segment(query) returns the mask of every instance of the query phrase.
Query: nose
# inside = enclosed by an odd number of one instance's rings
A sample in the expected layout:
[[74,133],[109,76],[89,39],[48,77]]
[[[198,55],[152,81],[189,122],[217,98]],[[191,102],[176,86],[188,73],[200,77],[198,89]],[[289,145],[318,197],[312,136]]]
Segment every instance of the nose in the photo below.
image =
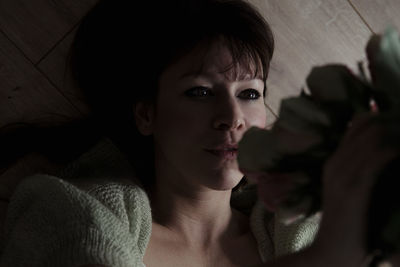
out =
[[229,131],[243,128],[245,125],[245,121],[241,110],[239,105],[233,100],[228,100],[221,103],[221,101],[217,104],[216,113],[213,123],[213,127],[218,130],[222,130]]

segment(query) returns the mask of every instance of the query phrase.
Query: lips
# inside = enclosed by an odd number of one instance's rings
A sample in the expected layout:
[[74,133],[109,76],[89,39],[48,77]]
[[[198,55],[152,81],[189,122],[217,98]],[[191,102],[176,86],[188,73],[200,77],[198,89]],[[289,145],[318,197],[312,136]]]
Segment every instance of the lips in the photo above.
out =
[[227,159],[236,159],[238,154],[238,153],[237,149],[225,149],[223,150],[205,150],[208,152],[220,158]]
[[226,142],[220,143],[211,147],[210,149],[205,149],[205,151],[206,151],[221,159],[226,159],[230,160],[237,159],[238,153],[238,143],[236,142],[230,142]]

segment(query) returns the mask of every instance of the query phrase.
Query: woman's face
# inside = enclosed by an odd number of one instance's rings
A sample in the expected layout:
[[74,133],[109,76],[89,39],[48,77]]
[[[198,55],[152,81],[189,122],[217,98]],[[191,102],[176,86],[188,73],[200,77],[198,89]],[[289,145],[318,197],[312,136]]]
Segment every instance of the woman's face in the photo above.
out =
[[158,98],[156,103],[157,107],[151,122],[155,147],[157,179],[161,176],[179,184],[194,185],[220,190],[232,189],[244,175],[239,171],[235,153],[224,153],[216,154],[210,150],[219,150],[228,144],[236,145],[241,139],[246,130],[253,126],[266,128],[266,109],[263,96],[264,83],[261,78],[257,78],[245,68],[230,68],[232,60],[229,50],[219,43],[214,43],[206,53],[200,53],[195,50],[168,67],[160,77]]

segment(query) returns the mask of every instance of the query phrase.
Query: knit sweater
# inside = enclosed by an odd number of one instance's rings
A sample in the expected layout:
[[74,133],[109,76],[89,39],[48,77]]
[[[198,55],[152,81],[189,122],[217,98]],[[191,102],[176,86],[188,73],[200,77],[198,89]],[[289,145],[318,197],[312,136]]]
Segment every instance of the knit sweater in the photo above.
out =
[[[53,266],[78,266],[88,264],[102,264],[107,266],[120,267],[144,266],[143,258],[151,233],[152,218],[149,199],[144,190],[130,179],[132,170],[127,160],[110,140],[105,139],[70,165],[56,177],[43,174],[38,174],[23,180],[19,185],[11,198],[4,227],[4,238],[1,243],[1,253],[0,266],[18,267],[27,266],[38,267]],[[257,197],[255,184],[232,194],[231,205],[249,216],[250,228],[257,242],[261,259],[265,262],[279,256],[297,251],[311,244],[318,229],[320,217],[316,215],[289,225],[281,224],[277,216],[266,211]]]

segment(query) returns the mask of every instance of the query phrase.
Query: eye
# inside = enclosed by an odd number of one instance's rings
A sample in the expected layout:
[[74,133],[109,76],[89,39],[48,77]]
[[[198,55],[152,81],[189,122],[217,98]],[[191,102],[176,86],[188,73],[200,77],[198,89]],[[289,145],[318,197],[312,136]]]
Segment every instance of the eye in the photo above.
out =
[[190,89],[185,92],[185,95],[189,97],[196,97],[203,98],[209,96],[213,96],[213,94],[211,90],[209,88],[200,86],[199,87],[195,87]]
[[245,99],[252,100],[256,100],[260,98],[261,96],[261,94],[255,89],[246,89],[240,93],[240,98]]

